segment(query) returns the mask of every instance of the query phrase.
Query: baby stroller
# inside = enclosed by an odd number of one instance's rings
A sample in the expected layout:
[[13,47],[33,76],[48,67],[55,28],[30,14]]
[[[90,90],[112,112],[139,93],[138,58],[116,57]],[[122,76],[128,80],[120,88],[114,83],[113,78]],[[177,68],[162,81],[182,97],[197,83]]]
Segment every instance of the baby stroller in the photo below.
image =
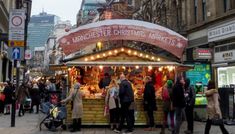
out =
[[24,102],[23,107],[24,111],[30,111],[31,110],[31,106],[32,102],[31,98],[26,98]]
[[55,105],[48,102],[44,103],[42,103],[41,106],[42,110],[41,110],[45,115],[46,113],[46,117],[41,121],[39,128],[40,126],[40,130],[41,132],[42,124],[46,125],[45,126],[45,127],[52,131],[56,131],[56,127],[57,129],[60,125],[63,130],[67,129],[66,128],[66,125],[64,124],[64,120],[66,117],[66,108],[63,106],[58,106],[61,104]]

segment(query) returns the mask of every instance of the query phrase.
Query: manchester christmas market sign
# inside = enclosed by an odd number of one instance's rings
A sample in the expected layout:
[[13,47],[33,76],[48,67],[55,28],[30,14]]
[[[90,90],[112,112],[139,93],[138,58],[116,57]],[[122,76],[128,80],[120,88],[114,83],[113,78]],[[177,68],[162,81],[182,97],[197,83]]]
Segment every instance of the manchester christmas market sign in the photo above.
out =
[[69,32],[65,35],[59,38],[59,43],[63,50],[66,55],[73,53],[87,46],[88,45],[96,43],[101,41],[126,40],[138,41],[154,45],[167,51],[179,58],[181,58],[184,50],[187,45],[187,39],[179,34],[171,30],[156,24],[151,23],[142,21],[135,20],[117,19],[109,20],[101,21],[94,23],[87,24]]

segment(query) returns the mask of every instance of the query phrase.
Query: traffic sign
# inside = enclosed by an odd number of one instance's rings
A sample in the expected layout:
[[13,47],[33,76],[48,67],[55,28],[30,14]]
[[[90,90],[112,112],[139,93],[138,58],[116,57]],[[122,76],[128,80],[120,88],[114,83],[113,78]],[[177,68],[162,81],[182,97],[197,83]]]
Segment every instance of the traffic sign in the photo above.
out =
[[20,48],[16,47],[17,48],[13,48],[12,51],[12,59],[16,60],[20,60],[21,55],[20,57],[21,53],[20,52]]
[[8,46],[13,47],[24,47],[24,41],[9,41],[8,44],[9,42]]
[[25,14],[25,10],[23,9],[12,9],[11,11],[10,9],[9,22],[9,37],[8,41],[9,39],[8,45],[11,47],[22,47],[24,46],[25,32],[24,34],[25,30],[25,18],[26,18]]
[[28,60],[32,58],[31,50],[25,50],[25,59]]

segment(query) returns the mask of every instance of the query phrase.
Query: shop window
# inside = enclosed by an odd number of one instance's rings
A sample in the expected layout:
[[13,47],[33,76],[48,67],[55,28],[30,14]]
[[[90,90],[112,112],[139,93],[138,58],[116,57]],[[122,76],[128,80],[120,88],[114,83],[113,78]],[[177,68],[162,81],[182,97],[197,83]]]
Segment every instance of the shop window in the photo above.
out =
[[232,76],[232,83],[230,84],[235,84],[235,73],[233,73]]
[[231,44],[230,46],[229,44],[229,50],[235,50],[235,44]]
[[194,0],[194,15],[195,23],[197,23],[197,17],[198,11],[197,13],[198,5],[198,0]]
[[215,52],[220,52],[220,48],[219,47],[215,47]]
[[202,3],[202,13],[203,21],[207,20],[206,19],[206,13],[207,15],[206,10],[206,0],[203,0]]
[[220,52],[227,51],[228,50],[228,46],[224,46],[220,47]]

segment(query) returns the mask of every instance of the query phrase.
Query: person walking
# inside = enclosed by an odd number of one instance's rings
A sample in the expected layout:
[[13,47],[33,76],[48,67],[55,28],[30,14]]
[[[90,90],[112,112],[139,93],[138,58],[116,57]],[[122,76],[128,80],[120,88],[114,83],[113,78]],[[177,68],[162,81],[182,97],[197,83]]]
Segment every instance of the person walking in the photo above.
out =
[[172,134],[179,134],[181,125],[184,117],[184,110],[186,105],[185,101],[184,90],[185,81],[183,76],[178,76],[175,84],[173,88],[173,93],[172,97],[173,102],[173,106],[175,110],[176,118],[176,123],[174,127],[174,131],[173,129]]
[[24,106],[23,108],[26,98],[29,98],[29,94],[28,89],[23,83],[17,90],[16,92],[17,100],[20,105],[19,109],[18,114],[19,117],[23,115],[24,115],[25,111],[24,110]]
[[126,134],[131,134],[133,132],[134,122],[134,113],[132,108],[130,108],[134,101],[134,94],[131,83],[126,79],[124,74],[121,74],[120,77],[121,82],[120,84],[119,95],[121,106],[121,119],[119,124],[119,128],[114,130],[115,132],[120,133],[123,127],[123,125],[126,118],[127,124],[127,130],[123,133]]
[[144,102],[144,110],[147,111],[148,119],[148,128],[144,129],[147,131],[153,131],[155,127],[154,120],[154,111],[156,111],[157,110],[156,103],[155,89],[153,84],[152,82],[152,78],[150,76],[146,76],[144,80],[145,81],[144,96],[143,94]]
[[111,82],[108,88],[107,94],[105,100],[106,107],[107,105],[109,109],[110,122],[110,126],[111,130],[113,130],[117,128],[118,128],[119,122],[119,116],[120,100],[118,95],[119,93],[119,87],[116,81],[115,80],[111,80]]
[[[212,123],[212,119],[215,118],[223,119],[222,118],[222,116],[220,108],[218,98],[219,100],[219,96],[218,91],[215,87],[215,82],[210,80],[208,83],[207,88],[207,90],[205,92],[206,97],[208,102],[207,107],[208,118],[206,122],[206,125],[204,134],[209,134]],[[223,134],[229,134],[225,127],[223,123],[220,125],[219,125],[221,130]]]
[[5,97],[4,92],[3,94],[4,88],[5,86],[3,82],[1,82],[0,85],[0,115],[4,113],[4,103]]
[[10,114],[10,109],[13,99],[14,88],[13,84],[9,81],[7,81],[7,83],[4,89],[3,94],[5,95],[5,99],[4,103],[6,111],[4,114]]
[[[172,95],[173,81],[171,80],[167,80],[167,81],[164,86],[163,89],[162,93],[163,105],[164,118],[163,120],[162,129],[160,134],[165,134],[165,128],[167,125],[167,120],[168,114],[169,114],[173,113],[172,102]],[[171,127],[170,125],[169,127]]]
[[61,101],[61,103],[66,103],[70,101],[73,101],[72,118],[73,120],[72,129],[69,131],[72,132],[81,131],[81,124],[83,113],[83,106],[82,99],[83,95],[81,91],[80,90],[80,83],[76,82],[73,87],[73,89],[71,89],[71,91],[68,97]]
[[190,85],[190,80],[188,79],[186,79],[185,84],[185,92],[186,106],[185,110],[187,122],[187,130],[184,132],[187,134],[193,134],[194,122],[193,114],[195,102],[195,92],[193,87],[191,86]]
[[35,84],[34,82],[33,86],[29,91],[32,102],[30,112],[31,114],[34,110],[33,109],[34,106],[36,106],[36,112],[38,115],[39,111],[39,107],[41,100],[40,95],[39,88],[36,82]]

